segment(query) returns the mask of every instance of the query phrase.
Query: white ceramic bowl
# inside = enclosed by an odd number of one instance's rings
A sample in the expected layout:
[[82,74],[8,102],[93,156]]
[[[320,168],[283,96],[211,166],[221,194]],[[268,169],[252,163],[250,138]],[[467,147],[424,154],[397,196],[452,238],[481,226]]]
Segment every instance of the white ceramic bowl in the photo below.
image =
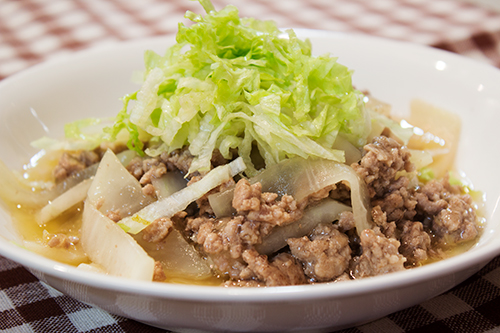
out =
[[[500,195],[498,168],[500,145],[498,126],[500,122],[500,70],[450,53],[425,47],[364,36],[305,30],[297,30],[299,36],[311,38],[315,55],[330,52],[339,57],[339,61],[355,70],[354,83],[358,89],[368,89],[378,98],[388,102],[401,114],[408,113],[410,100],[418,98],[459,114],[463,122],[463,130],[456,164],[487,197],[487,226],[477,245],[469,251],[456,257],[415,269],[367,279],[342,283],[251,289],[224,288],[139,282],[78,271],[72,267],[49,260],[14,246],[10,241],[19,239],[8,213],[0,209],[0,254],[26,266],[38,277],[57,289],[79,300],[96,305],[110,312],[156,326],[175,330],[192,329],[243,331],[282,331],[291,330],[338,329],[363,323],[416,304],[448,290],[476,272],[500,252],[500,220],[497,205]],[[132,72],[143,69],[142,54],[148,48],[162,53],[174,38],[167,37],[120,44],[87,51],[37,66],[0,82],[0,156],[11,168],[19,168],[35,151],[29,147],[29,142],[45,134],[44,127],[53,138],[62,135],[63,124],[76,119],[92,116],[114,115],[121,107],[120,97],[139,88],[131,82]]]

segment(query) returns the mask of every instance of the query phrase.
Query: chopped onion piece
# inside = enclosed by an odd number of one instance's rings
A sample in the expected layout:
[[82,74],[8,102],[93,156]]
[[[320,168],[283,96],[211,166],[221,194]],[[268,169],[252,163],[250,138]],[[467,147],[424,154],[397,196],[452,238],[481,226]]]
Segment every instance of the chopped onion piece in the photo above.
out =
[[108,274],[123,277],[140,280],[152,281],[154,270],[154,261],[132,237],[132,236],[126,233],[114,222],[101,213],[91,202],[87,200],[84,205],[81,232],[81,243],[84,250],[91,261],[101,266]]
[[351,207],[329,198],[327,198],[316,205],[307,207],[302,217],[302,218],[288,225],[275,227],[270,234],[263,238],[262,243],[255,246],[256,250],[262,254],[268,255],[277,251],[287,245],[286,240],[289,238],[294,238],[301,237],[310,233],[319,223],[329,223],[338,220],[340,214],[344,211],[351,211]]
[[220,185],[231,178],[245,170],[246,167],[241,156],[228,164],[217,167],[212,170],[204,176],[201,180],[186,187],[166,198],[157,201],[147,206],[132,216],[124,218],[117,223],[126,231],[133,234],[138,233],[155,220],[161,217],[170,217],[176,213],[183,210],[192,202],[200,198],[212,189]]

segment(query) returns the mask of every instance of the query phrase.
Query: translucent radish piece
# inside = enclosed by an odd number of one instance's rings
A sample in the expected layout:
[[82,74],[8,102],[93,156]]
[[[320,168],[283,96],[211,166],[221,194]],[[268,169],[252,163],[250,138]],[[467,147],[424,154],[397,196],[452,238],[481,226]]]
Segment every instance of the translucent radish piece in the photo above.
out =
[[208,198],[210,206],[217,217],[225,217],[230,216],[236,212],[236,211],[232,205],[232,203],[234,192],[234,187],[233,187],[223,192],[220,192],[209,195]]
[[186,180],[180,172],[176,171],[170,171],[159,178],[152,178],[151,182],[155,189],[156,194],[158,199],[162,199],[167,197],[184,188],[188,184]]
[[92,179],[85,179],[85,180],[76,185],[52,201],[42,208],[37,218],[38,225],[42,225],[52,220],[70,208],[79,203],[83,201],[87,197],[87,193],[92,183]]
[[154,201],[154,199],[143,194],[141,185],[135,177],[131,175],[127,169],[122,164],[110,149],[103,156],[88,192],[88,200],[94,204],[104,215],[110,212],[116,212],[122,217],[128,216],[133,214]]
[[168,197],[157,201],[144,208],[132,216],[124,218],[117,223],[126,231],[135,234],[139,232],[155,220],[161,217],[170,217],[176,213],[183,210],[192,202],[200,198],[212,189],[220,185],[245,170],[245,165],[241,156],[228,164],[217,167],[212,170],[208,173],[199,181],[188,186]]
[[[0,197],[3,201],[31,207],[43,207],[56,198],[80,183],[84,180],[90,178],[95,175],[98,164],[91,165],[83,170],[76,173],[49,189],[35,190],[31,187],[23,183],[14,172],[7,167],[4,162],[0,160]],[[122,164],[128,164],[133,157],[138,155],[133,151],[127,150],[116,155]]]
[[259,253],[268,255],[277,251],[287,245],[286,240],[289,238],[294,238],[301,237],[308,234],[319,224],[332,222],[338,219],[341,213],[345,211],[351,211],[351,207],[329,198],[327,198],[320,202],[316,205],[308,207],[304,212],[302,218],[290,224],[273,228],[270,234],[263,238],[262,243],[255,246],[256,249]]
[[99,211],[91,202],[87,200],[84,205],[81,232],[81,244],[85,252],[91,261],[104,268],[107,274],[133,279],[141,280],[152,281],[154,270],[154,259],[150,257],[140,245],[134,240],[132,236],[126,233],[114,222]]
[[212,276],[212,272],[210,268],[207,260],[202,258],[199,252],[190,244],[186,241],[178,230],[173,229],[165,239],[157,243],[143,241],[141,232],[134,237],[137,241],[154,260],[159,261],[166,272],[168,276],[180,276],[191,279],[203,279]]

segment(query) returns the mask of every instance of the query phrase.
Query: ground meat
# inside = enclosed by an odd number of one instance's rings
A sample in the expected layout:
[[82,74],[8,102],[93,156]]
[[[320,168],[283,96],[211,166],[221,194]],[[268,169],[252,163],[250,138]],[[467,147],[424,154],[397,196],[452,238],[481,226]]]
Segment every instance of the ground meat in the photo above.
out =
[[292,255],[300,261],[304,267],[305,274],[314,281],[322,282],[331,281],[346,271],[349,266],[349,262],[351,258],[351,250],[349,246],[349,238],[331,225],[321,224],[313,230],[310,237],[292,238],[287,240]]
[[401,240],[401,245],[399,249],[400,253],[405,256],[407,260],[406,265],[411,266],[417,265],[419,263],[425,261],[428,257],[428,252],[431,247],[431,238],[429,234],[425,232],[422,223],[420,222],[405,221],[402,225],[402,229],[400,238]]
[[119,209],[115,210],[112,210],[107,212],[106,216],[113,221],[116,222],[120,221],[122,218]]
[[61,157],[58,164],[55,168],[53,172],[56,182],[61,181],[74,174],[100,161],[100,155],[94,151],[79,151],[77,152],[64,152]]
[[307,280],[303,270],[301,266],[297,261],[292,255],[288,253],[282,252],[275,256],[271,261],[271,265],[277,267],[280,271],[286,275],[289,280],[291,285],[295,285],[306,284]]
[[387,238],[377,226],[373,230],[367,229],[360,234],[360,243],[362,250],[362,255],[356,258],[352,263],[351,273],[354,278],[361,278],[379,275],[397,271],[404,269],[404,265],[406,258],[397,251],[401,243],[393,238]]
[[388,189],[385,195],[381,198],[372,200],[372,206],[379,206],[386,215],[387,222],[396,222],[401,221],[404,219],[411,220],[415,217],[417,201],[413,195],[413,190],[408,188],[409,181],[407,177],[402,176],[392,182],[391,183],[391,189]]
[[153,158],[143,159],[139,157],[135,157],[127,166],[127,170],[137,179],[138,179],[141,185],[145,186],[151,183],[152,178],[159,178],[164,175],[167,171],[166,165],[157,158]]
[[169,171],[178,170],[182,173],[186,175],[188,172],[194,157],[192,156],[187,147],[183,147],[185,148],[175,150],[170,153],[164,152],[159,157],[162,163],[164,163]]
[[351,230],[355,228],[355,220],[352,212],[350,211],[345,211],[341,213],[337,224],[338,224],[339,231],[344,232]]
[[433,220],[432,229],[436,235],[448,243],[459,243],[475,239],[478,234],[478,230],[475,211],[472,207],[472,200],[470,196],[466,195],[455,195],[450,198],[446,209],[441,210]]
[[166,280],[166,276],[164,271],[163,266],[160,261],[155,261],[154,265],[154,269],[153,276],[152,280],[157,282],[161,282]]
[[139,180],[142,176],[144,173],[143,169],[142,158],[140,157],[134,157],[129,163],[126,167],[130,174],[134,176],[135,178]]
[[[183,228],[186,235],[203,254],[211,259],[216,274],[230,278],[224,286],[274,286],[345,280],[368,277],[401,270],[414,266],[441,253],[439,243],[456,243],[477,237],[477,220],[470,197],[462,194],[460,187],[450,185],[448,179],[416,185],[414,167],[410,162],[410,151],[393,139],[386,137],[378,137],[365,147],[365,153],[360,162],[352,166],[368,186],[371,204],[371,216],[374,227],[357,234],[353,212],[343,212],[335,223],[318,225],[308,236],[287,239],[287,246],[277,254],[267,256],[259,253],[254,247],[277,226],[284,226],[300,219],[306,206],[328,197],[350,204],[350,188],[345,184],[339,183],[318,191],[299,204],[291,196],[274,193],[263,192],[260,183],[251,184],[244,178],[235,183],[231,180],[214,189],[191,205],[189,216],[182,221],[163,219],[156,221],[143,232],[150,241],[162,240],[173,225]],[[187,149],[183,148],[154,159],[135,161],[129,166],[130,172],[140,179],[145,189],[151,178],[172,170],[178,170],[186,174],[193,158]],[[216,219],[208,200],[210,194],[224,191],[234,186],[232,203],[234,215]],[[213,153],[212,167],[227,163],[218,151]],[[189,176],[188,187],[203,178],[203,174],[195,173]]]
[[413,171],[414,166],[410,161],[410,151],[405,147],[400,145],[396,140],[384,136],[380,136],[373,139],[372,143],[365,145],[364,149],[365,153],[359,164],[353,164],[352,166],[359,175],[364,179],[368,186],[369,194],[371,198],[380,197],[384,197],[387,193],[387,189],[396,179],[396,173],[404,170],[408,172]]
[[447,176],[440,180],[434,180],[416,187],[410,187],[410,181],[404,174],[412,171],[413,167],[409,161],[409,153],[406,148],[391,139],[380,137],[374,139],[373,143],[365,146],[366,153],[358,165],[352,166],[368,184],[372,198],[372,219],[386,237],[396,237],[401,243],[400,251],[408,260],[407,265],[414,265],[427,259],[429,254],[439,252],[435,247],[431,248],[431,240],[437,245],[465,241],[476,238],[478,234],[477,218],[470,197],[463,195],[460,186],[451,185]]
[[247,219],[254,221],[264,222],[280,226],[288,224],[300,218],[303,212],[292,197],[286,194],[282,196],[281,200],[277,200],[279,194],[273,193],[262,193],[262,188],[260,183],[251,184],[245,179],[241,179],[236,185],[232,204],[238,214],[246,215]]
[[142,176],[139,181],[142,186],[146,185],[151,183],[152,178],[159,178],[165,174],[166,174],[167,170],[167,168],[165,164],[161,162],[157,159],[147,159],[143,161],[143,169],[144,173]]
[[302,284],[306,282],[305,278],[300,267],[293,258],[285,254],[282,256],[278,256],[275,264],[271,263],[267,260],[267,256],[261,255],[254,249],[245,250],[242,256],[248,266],[257,276],[260,280],[265,282],[266,286],[281,286],[298,284]]
[[168,218],[164,217],[157,219],[150,224],[142,231],[144,241],[156,243],[159,242],[168,236],[168,235],[173,228],[173,224],[172,220]]
[[350,190],[349,186],[345,184],[342,182],[335,184],[334,188],[330,191],[330,197],[333,199],[338,201],[349,205],[351,203],[351,199]]
[[428,226],[434,233],[437,238],[436,242],[455,243],[462,242],[474,239],[479,233],[476,214],[473,205],[472,198],[468,195],[463,195],[458,187],[450,185],[448,178],[446,177],[441,180],[433,180],[423,186],[415,195],[418,202],[416,209],[430,225]]
[[214,266],[214,271],[223,276],[226,276],[233,280],[248,280],[253,278],[253,272],[247,268],[248,265],[244,262],[242,258],[235,259],[231,257],[227,251],[224,251],[219,253],[211,255],[210,256]]
[[156,191],[155,187],[151,184],[146,184],[142,189],[143,194],[146,196],[148,196],[156,198]]
[[75,236],[68,236],[64,233],[52,234],[44,230],[43,235],[47,242],[47,245],[52,248],[57,248],[68,249],[72,246],[77,244],[79,242],[79,238]]

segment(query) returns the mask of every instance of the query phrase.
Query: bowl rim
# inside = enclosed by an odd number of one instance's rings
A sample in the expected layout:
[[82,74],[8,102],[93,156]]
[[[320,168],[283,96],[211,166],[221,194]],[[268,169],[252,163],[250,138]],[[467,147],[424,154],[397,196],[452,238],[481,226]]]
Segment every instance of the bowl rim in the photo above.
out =
[[[341,298],[407,286],[445,276],[474,266],[481,267],[500,253],[500,244],[487,239],[486,244],[479,244],[462,254],[434,263],[408,270],[352,281],[295,286],[251,288],[226,288],[219,286],[209,286],[189,285],[132,280],[83,271],[69,265],[60,263],[24,249],[0,237],[0,255],[27,267],[32,272],[94,287],[120,292],[146,295],[152,297],[194,301],[217,302],[278,302],[294,300],[306,300],[322,298]],[[447,51],[409,42],[394,40],[362,34],[309,29],[293,29],[301,37],[354,38],[362,42],[376,43],[393,47],[408,47],[415,51],[439,55],[444,58],[480,69],[490,71],[500,78],[500,69],[484,63]],[[62,62],[69,62],[116,48],[136,47],[171,39],[174,34],[126,41],[113,42],[53,58],[12,75],[0,81],[0,89],[16,80],[20,80],[38,71],[58,65]]]

